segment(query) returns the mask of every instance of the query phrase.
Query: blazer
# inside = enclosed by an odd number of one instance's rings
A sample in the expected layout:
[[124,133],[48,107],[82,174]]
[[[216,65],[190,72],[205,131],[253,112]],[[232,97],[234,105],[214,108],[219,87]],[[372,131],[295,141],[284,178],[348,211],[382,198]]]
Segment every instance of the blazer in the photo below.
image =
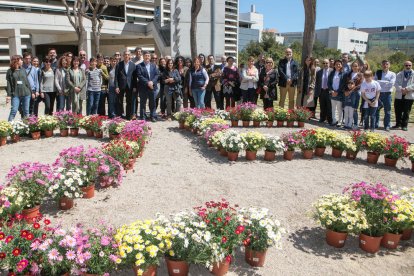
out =
[[16,70],[8,69],[7,74],[6,72],[7,88],[6,86],[7,97],[17,97],[30,96],[31,94],[31,89],[30,84],[27,78],[27,74],[23,67],[18,70]]
[[141,64],[136,65],[136,72],[138,79],[138,91],[143,92],[151,92],[154,90],[150,90],[148,86],[148,81],[152,81],[154,85],[154,89],[156,88],[159,76],[159,72],[155,64],[154,63],[150,63],[150,75],[149,77],[148,72],[145,65],[145,62],[139,63]]
[[81,100],[86,100],[86,78],[85,71],[80,68],[79,69],[81,73],[81,79],[79,83],[75,78],[75,74],[72,68],[67,71],[66,78],[66,86],[68,89],[71,96],[74,92],[75,94],[74,89],[75,87],[79,87],[81,90],[79,94]]
[[[315,81],[315,89],[314,94],[315,92],[315,97],[319,97],[321,92],[322,87],[322,83],[323,73],[324,69],[322,67],[318,72],[317,70]],[[328,68],[328,79],[329,77],[330,72],[331,74],[332,69],[333,68]]]
[[272,69],[271,72],[267,73],[265,69],[262,69],[260,73],[259,78],[258,85],[260,89],[260,98],[263,99],[266,93],[267,92],[263,89],[263,85],[268,87],[267,95],[268,93],[269,98],[273,100],[277,100],[277,92],[278,74],[277,69]]
[[[404,71],[402,71],[398,73],[396,77],[395,88],[396,88],[395,99],[402,99],[403,96],[401,91],[404,78],[405,78],[404,73]],[[414,100],[414,70],[412,70],[411,75],[408,79],[407,85],[406,88],[408,89],[408,93],[405,95],[404,99],[407,100]]]
[[[285,58],[279,61],[278,69],[279,77],[279,86],[284,87],[286,87],[287,83],[287,77],[286,72],[288,60]],[[296,61],[292,59],[290,63],[291,75],[292,86],[296,86],[297,85],[298,75],[298,69],[299,67]]]
[[125,72],[125,63],[124,61],[120,61],[116,66],[115,71],[115,88],[123,89],[123,90],[127,88],[132,89],[136,87],[136,68],[135,64],[131,61],[128,62],[128,73]]
[[[57,68],[55,72],[55,86],[58,93],[58,95],[67,95],[68,89],[67,91],[66,84],[66,80],[67,70],[64,68]],[[63,71],[65,71],[65,79],[63,76]]]
[[[342,71],[339,73],[340,81],[338,91],[338,96],[334,97],[331,94],[331,99],[339,101],[343,101],[344,99],[343,91],[344,85],[346,82],[346,73]],[[328,88],[330,91],[334,90],[333,87],[333,79],[335,74],[335,70],[332,70],[329,75],[328,78]]]

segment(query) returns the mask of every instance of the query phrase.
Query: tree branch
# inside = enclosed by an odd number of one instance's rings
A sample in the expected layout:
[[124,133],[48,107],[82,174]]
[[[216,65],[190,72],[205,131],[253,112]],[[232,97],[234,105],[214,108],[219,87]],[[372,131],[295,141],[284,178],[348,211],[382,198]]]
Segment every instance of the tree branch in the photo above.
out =
[[61,0],[66,9],[66,14],[70,23],[74,28],[76,31],[76,27],[75,23],[72,18],[71,14],[70,9],[66,1],[67,0]]

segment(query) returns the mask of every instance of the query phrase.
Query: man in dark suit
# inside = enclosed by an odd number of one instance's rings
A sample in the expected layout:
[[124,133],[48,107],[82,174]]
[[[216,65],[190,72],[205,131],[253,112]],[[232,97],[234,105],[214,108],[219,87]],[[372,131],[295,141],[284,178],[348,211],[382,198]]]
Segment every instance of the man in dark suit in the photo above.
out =
[[293,58],[292,49],[287,48],[285,52],[285,58],[280,60],[278,67],[279,78],[280,96],[279,106],[283,108],[285,103],[286,96],[288,93],[289,103],[289,109],[293,109],[294,107],[295,92],[298,78],[298,66],[297,62]]
[[116,67],[115,72],[115,91],[117,95],[116,110],[116,116],[123,116],[124,114],[123,101],[125,95],[126,97],[126,111],[125,118],[129,119],[133,119],[136,109],[136,100],[137,96],[136,87],[136,67],[134,63],[130,59],[130,51],[124,51],[123,57],[123,61],[119,62]]
[[149,103],[150,115],[151,121],[155,122],[157,118],[155,102],[156,95],[155,90],[159,76],[158,70],[155,64],[150,62],[151,60],[151,56],[149,52],[146,51],[143,53],[144,61],[136,66],[136,70],[138,79],[138,88],[140,101],[140,105],[139,109],[140,113],[140,119],[144,120],[146,116],[145,111],[147,99]]
[[320,118],[319,122],[322,123],[326,121],[330,124],[332,123],[332,111],[330,98],[328,86],[328,79],[329,75],[332,70],[329,66],[329,59],[324,59],[322,64],[322,68],[316,73],[315,94],[315,97],[319,97],[320,109]]

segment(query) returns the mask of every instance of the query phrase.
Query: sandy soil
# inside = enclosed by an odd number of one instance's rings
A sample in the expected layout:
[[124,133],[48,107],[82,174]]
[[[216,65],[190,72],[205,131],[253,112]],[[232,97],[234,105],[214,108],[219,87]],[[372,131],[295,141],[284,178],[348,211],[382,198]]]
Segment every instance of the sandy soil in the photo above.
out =
[[[249,162],[245,160],[242,152],[237,163],[230,163],[216,151],[208,147],[196,136],[188,132],[178,130],[176,122],[158,122],[153,124],[153,135],[143,157],[137,161],[135,171],[126,175],[122,186],[98,191],[93,199],[88,200],[84,199],[77,200],[75,208],[67,212],[58,211],[55,202],[48,202],[42,212],[68,227],[80,222],[89,225],[103,218],[118,226],[139,219],[153,218],[156,212],[167,214],[199,205],[206,201],[224,197],[232,203],[244,206],[261,206],[269,208],[274,215],[279,218],[288,232],[284,239],[282,252],[275,249],[269,250],[265,267],[258,269],[251,268],[244,262],[241,251],[237,256],[236,265],[232,265],[229,275],[319,275],[323,273],[329,275],[414,275],[414,241],[405,242],[395,251],[382,250],[376,255],[369,255],[358,248],[357,238],[349,237],[343,249],[333,249],[324,242],[324,230],[320,228],[308,216],[312,202],[322,195],[333,192],[340,192],[345,185],[356,181],[381,182],[388,185],[404,186],[414,186],[414,174],[409,169],[410,164],[399,161],[397,170],[384,167],[382,156],[378,165],[370,166],[365,162],[366,154],[360,154],[355,162],[348,161],[344,158],[338,160],[326,155],[325,159],[303,160],[298,152],[293,161],[284,161],[280,155],[275,162],[268,163],[262,160],[263,153],[259,153],[257,161]],[[86,138],[84,134],[79,138],[61,138],[56,136],[38,141],[28,140],[15,144],[10,144],[0,148],[0,179],[4,177],[11,166],[26,161],[38,161],[51,164],[63,148],[75,145],[84,145],[99,146],[101,141]],[[191,266],[190,275],[209,275],[208,271],[200,266]],[[288,129],[257,129],[265,133],[280,134]],[[396,133],[414,141],[414,131]],[[162,260],[158,275],[167,275],[165,264]],[[119,272],[118,275],[133,275],[132,270]],[[6,118],[5,110],[1,110],[2,118]]]

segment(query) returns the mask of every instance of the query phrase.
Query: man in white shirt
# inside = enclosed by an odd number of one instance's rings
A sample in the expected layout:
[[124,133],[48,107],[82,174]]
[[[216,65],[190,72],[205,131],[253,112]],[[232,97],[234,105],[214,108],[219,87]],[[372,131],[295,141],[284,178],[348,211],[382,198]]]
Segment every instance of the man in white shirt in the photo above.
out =
[[376,114],[376,123],[375,128],[378,128],[380,119],[380,110],[384,107],[384,129],[389,132],[391,125],[391,114],[392,90],[396,80],[396,74],[389,70],[390,66],[390,62],[387,60],[382,60],[382,70],[378,70],[375,75],[374,79],[380,84],[381,88],[381,92],[379,100],[382,104],[379,107]]

